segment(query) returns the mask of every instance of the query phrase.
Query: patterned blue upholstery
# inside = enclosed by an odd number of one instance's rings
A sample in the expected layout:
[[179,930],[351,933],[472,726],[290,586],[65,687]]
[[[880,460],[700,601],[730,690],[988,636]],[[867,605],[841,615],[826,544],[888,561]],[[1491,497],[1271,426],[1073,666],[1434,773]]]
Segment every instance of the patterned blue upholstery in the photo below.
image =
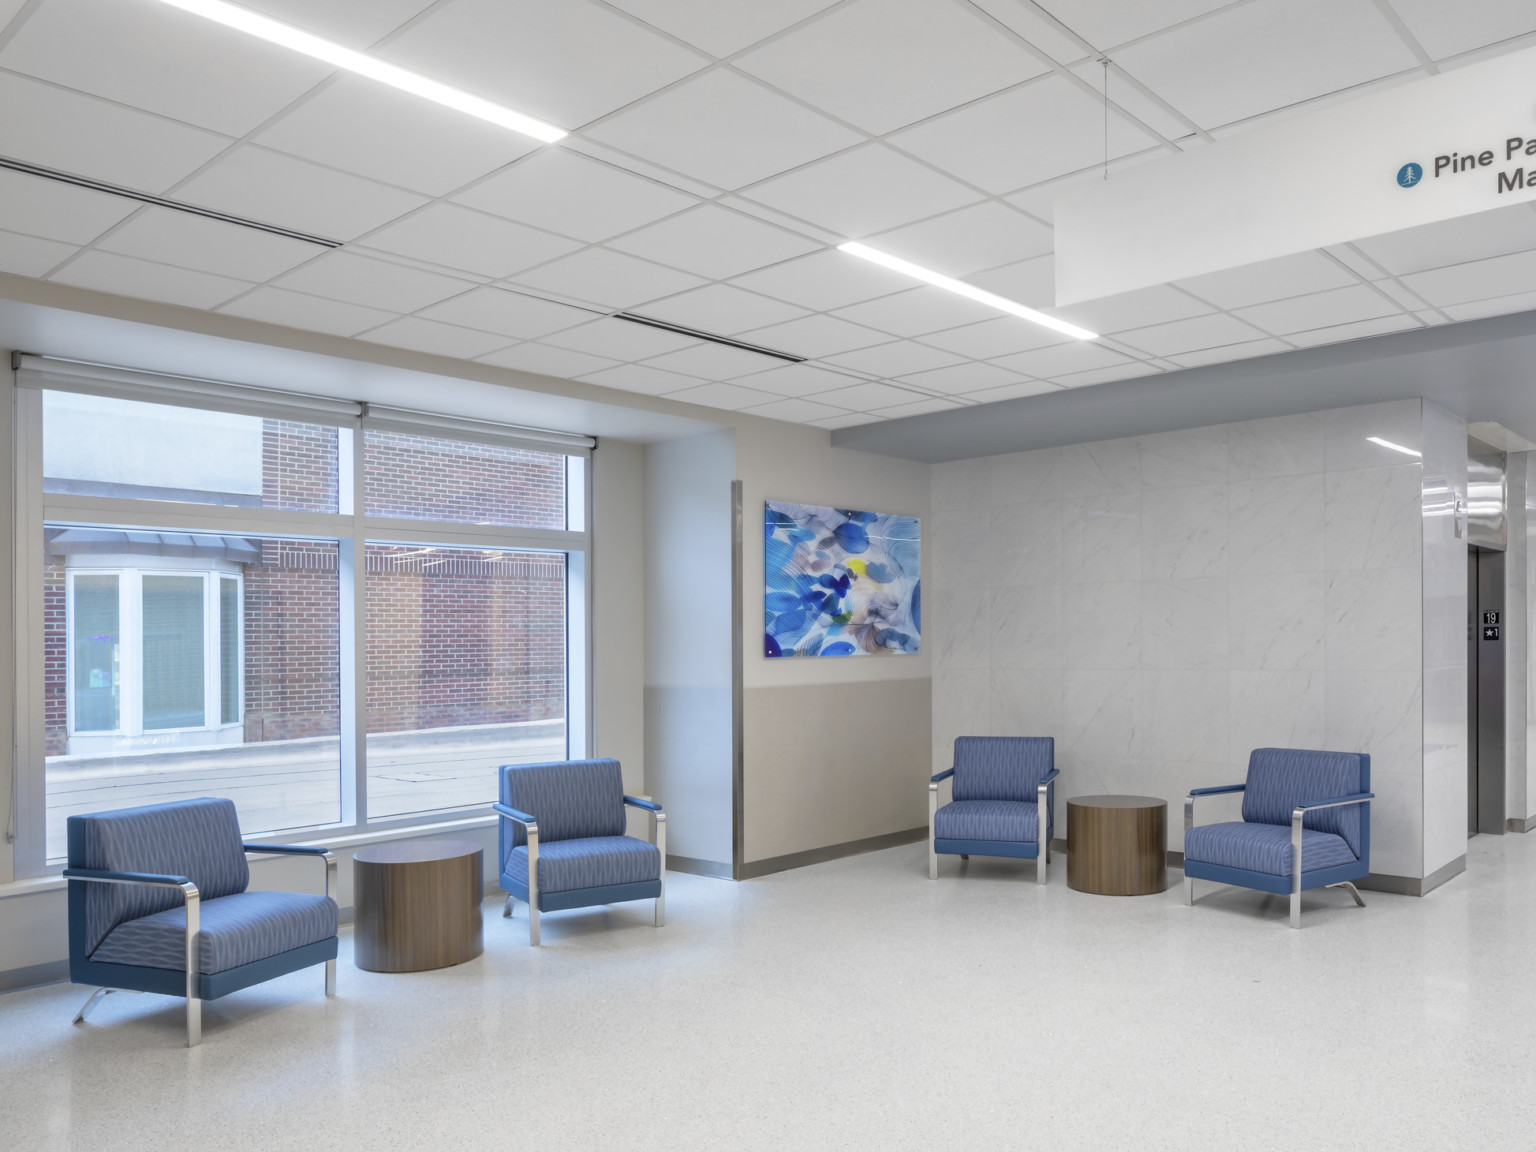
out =
[[[623,837],[626,827],[621,766],[615,759],[584,760],[501,766],[500,802],[536,817],[541,852],[546,844],[563,840],[594,837]],[[502,820],[503,838],[511,829],[511,844],[502,843],[502,859],[509,859],[510,848],[526,843],[522,826]]]
[[[69,867],[187,876],[196,885],[203,900],[210,901],[245,891],[250,878],[234,804],[226,799],[206,798],[68,817]],[[85,954],[90,956],[118,924],[183,906],[179,890],[158,887],[93,883],[85,885]],[[174,966],[185,969],[184,961],[178,960]]]
[[[1261,747],[1251,753],[1242,809],[1244,822],[1289,826],[1294,808],[1301,803],[1345,796],[1366,790],[1360,754]],[[1360,853],[1360,824],[1363,810],[1359,804],[1309,812],[1304,819],[1304,829],[1315,829],[1342,837],[1353,859]],[[1303,847],[1304,868],[1312,869],[1305,839]]]
[[[1285,824],[1246,822],[1232,822],[1197,826],[1186,833],[1184,847],[1186,860],[1288,877],[1292,870],[1291,828],[1288,819]],[[1312,830],[1303,826],[1302,867],[1307,872],[1356,862],[1357,857],[1343,838],[1333,833]]]
[[934,835],[936,839],[982,840],[990,841],[1032,842],[1037,839],[1038,808],[1035,799],[1028,802],[1012,800],[970,800],[954,801],[939,808],[934,817]]
[[[544,894],[659,880],[661,873],[660,855],[656,846],[635,838],[619,835],[557,841],[546,845],[540,836],[537,885]],[[513,849],[506,861],[504,872],[526,888],[528,877],[527,848],[525,844]]]
[[[205,974],[218,973],[334,937],[337,933],[338,917],[336,903],[326,896],[267,891],[255,891],[228,895],[202,904],[200,912],[199,971]],[[119,924],[91,954],[92,961],[185,971],[185,905]]]
[[1050,737],[960,737],[955,740],[954,751],[952,797],[958,801],[983,800],[1025,801],[1036,802],[1039,782],[1054,766],[1054,739]]

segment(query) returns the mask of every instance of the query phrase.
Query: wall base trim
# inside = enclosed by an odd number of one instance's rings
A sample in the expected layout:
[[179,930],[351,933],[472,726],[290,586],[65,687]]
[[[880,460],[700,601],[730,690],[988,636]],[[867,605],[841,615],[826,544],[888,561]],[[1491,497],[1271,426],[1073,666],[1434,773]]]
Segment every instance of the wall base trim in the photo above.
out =
[[1466,856],[1462,855],[1426,877],[1420,878],[1371,873],[1367,878],[1355,882],[1360,889],[1412,896],[1424,896],[1466,870]]
[[844,843],[743,863],[739,879],[745,880],[853,855],[882,850],[927,839],[929,829],[925,826]]
[[730,863],[682,856],[669,855],[666,861],[666,867],[668,871],[726,879],[732,879],[732,868]]
[[1507,832],[1527,833],[1536,828],[1536,816],[1521,818],[1517,817],[1509,818],[1506,823]]
[[69,965],[67,960],[58,960],[4,971],[0,971],[0,993],[15,991],[69,981]]

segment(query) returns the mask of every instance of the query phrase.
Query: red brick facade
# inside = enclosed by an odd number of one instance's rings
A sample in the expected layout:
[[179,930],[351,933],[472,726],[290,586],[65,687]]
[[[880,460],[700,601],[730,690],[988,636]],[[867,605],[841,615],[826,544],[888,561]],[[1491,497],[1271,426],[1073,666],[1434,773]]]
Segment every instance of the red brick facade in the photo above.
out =
[[557,455],[401,433],[368,430],[365,435],[365,480],[367,513],[372,516],[556,529],[566,528],[565,457]]

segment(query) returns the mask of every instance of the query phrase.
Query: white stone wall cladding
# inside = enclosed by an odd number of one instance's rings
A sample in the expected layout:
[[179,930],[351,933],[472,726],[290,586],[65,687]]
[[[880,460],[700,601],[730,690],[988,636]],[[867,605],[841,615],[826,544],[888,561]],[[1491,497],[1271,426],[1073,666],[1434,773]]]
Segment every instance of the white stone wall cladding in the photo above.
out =
[[[934,656],[934,770],[949,767],[953,740],[961,734],[1055,735],[1065,795],[1132,791],[1170,800],[1170,848],[1181,846],[1182,824],[1176,805],[1191,787],[1241,781],[1250,749],[1267,744],[1371,751],[1377,792],[1373,871],[1422,876],[1423,717],[1421,468],[1417,460],[1366,441],[1372,434],[1418,450],[1424,433],[1420,402],[1406,401],[1179,431],[935,465],[930,537],[934,557],[925,637]],[[1211,819],[1236,810],[1231,802],[1212,802]]]

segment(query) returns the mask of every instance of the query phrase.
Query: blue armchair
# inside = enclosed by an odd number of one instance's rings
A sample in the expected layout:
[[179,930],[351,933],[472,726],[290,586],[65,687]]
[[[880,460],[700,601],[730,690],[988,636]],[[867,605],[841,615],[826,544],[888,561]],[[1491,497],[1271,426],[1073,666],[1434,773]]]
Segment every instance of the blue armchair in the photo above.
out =
[[[204,798],[77,816],[67,819],[69,963],[72,982],[98,986],[74,1019],[79,1024],[104,996],[119,989],[186,997],[187,1046],[196,1046],[201,1040],[201,1002],[323,962],[326,994],[335,995],[338,910],[333,898],[335,859],[328,849],[243,843],[234,804],[226,799]],[[248,852],[321,856],[326,865],[326,896],[249,890]]]
[[[1203,879],[1290,896],[1290,927],[1300,928],[1300,895],[1305,890],[1321,887],[1344,887],[1361,908],[1365,903],[1352,882],[1369,874],[1370,822],[1370,758],[1368,754],[1269,748],[1252,751],[1246,783],[1192,790],[1185,802],[1184,889],[1186,906],[1194,903],[1194,880]],[[1194,826],[1195,801],[1201,796],[1243,792],[1242,821]]]
[[[955,740],[953,767],[930,778],[929,879],[937,879],[938,854],[975,855],[1035,859],[1037,883],[1046,884],[1051,840],[1054,830],[1054,783],[1059,771],[1054,766],[1054,739],[1049,737],[960,737]],[[952,802],[941,807],[938,803],[939,782],[952,777]]]
[[[499,838],[500,884],[508,894],[503,915],[509,918],[518,899],[528,905],[530,946],[540,945],[540,912],[653,898],[655,926],[665,925],[665,815],[660,804],[623,794],[620,763],[612,759],[585,760],[501,766],[500,801],[492,807],[501,816]],[[626,835],[626,805],[651,813],[652,841],[646,842]]]

